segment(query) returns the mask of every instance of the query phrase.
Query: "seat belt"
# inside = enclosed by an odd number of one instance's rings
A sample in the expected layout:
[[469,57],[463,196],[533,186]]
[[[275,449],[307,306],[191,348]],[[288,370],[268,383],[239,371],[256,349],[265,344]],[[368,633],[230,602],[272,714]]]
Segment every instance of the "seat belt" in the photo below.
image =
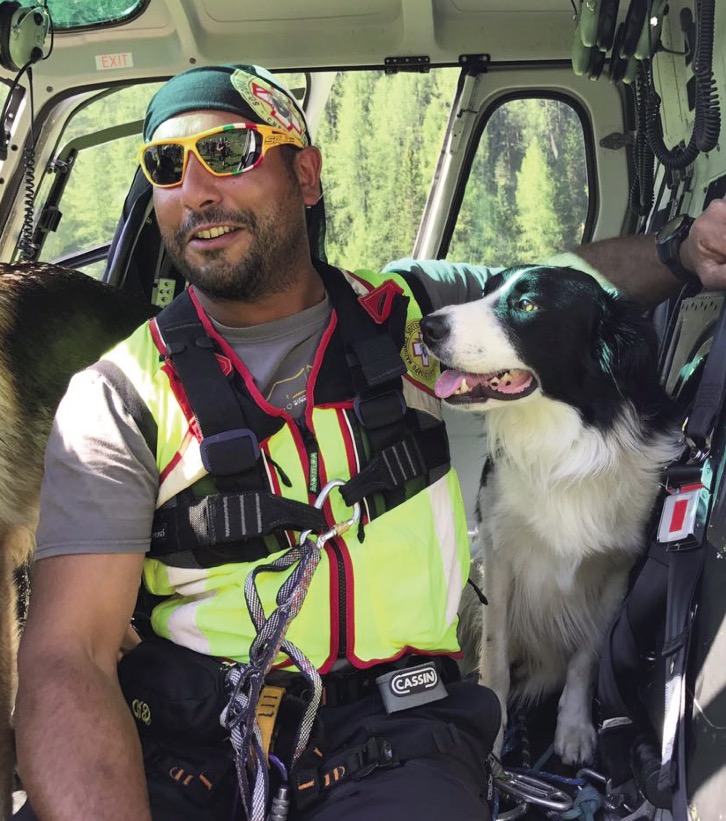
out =
[[670,552],[665,639],[662,654],[667,660],[661,769],[658,781],[659,789],[670,788],[672,793],[674,821],[689,820],[686,767],[686,678],[691,629],[695,613],[694,607],[705,558],[706,536],[713,473],[710,458],[713,436],[726,396],[726,300],[721,310],[694,402],[685,427],[686,440],[691,450],[691,459],[699,475],[697,481],[689,485],[682,485],[680,491],[667,499],[659,531],[659,541],[666,542],[666,530],[682,523],[682,529],[666,548]]
[[624,692],[619,682],[633,680],[640,663],[639,643],[644,643],[643,631],[651,626],[653,635],[661,616],[665,612],[665,635],[661,654],[666,663],[660,763],[657,784],[659,795],[670,795],[674,821],[689,821],[686,767],[686,680],[691,630],[695,613],[694,609],[708,544],[706,537],[713,477],[710,455],[713,435],[726,397],[726,300],[715,329],[711,346],[685,427],[686,440],[690,448],[688,463],[672,464],[667,472],[666,482],[668,494],[664,500],[657,536],[650,548],[648,557],[608,634],[603,650],[598,683],[598,695],[606,716],[601,732],[619,731],[626,715],[637,724],[643,724],[642,706],[638,704],[634,694]]

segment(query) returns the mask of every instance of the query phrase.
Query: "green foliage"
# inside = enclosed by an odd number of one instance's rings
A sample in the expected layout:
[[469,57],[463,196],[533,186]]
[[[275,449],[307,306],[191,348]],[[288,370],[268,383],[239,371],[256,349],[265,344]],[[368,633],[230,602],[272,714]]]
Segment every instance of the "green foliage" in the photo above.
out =
[[472,167],[456,228],[447,254],[448,258],[499,265],[536,261],[581,243],[589,197],[583,130],[577,114],[567,103],[549,99],[527,98],[509,100],[496,109],[486,124]]
[[339,74],[328,101],[326,114],[317,137],[324,159],[323,178],[328,218],[328,255],[331,260],[346,267],[379,267],[391,259],[409,254],[415,238],[439,151],[458,74],[454,68],[424,74],[385,75],[379,72],[351,72]]

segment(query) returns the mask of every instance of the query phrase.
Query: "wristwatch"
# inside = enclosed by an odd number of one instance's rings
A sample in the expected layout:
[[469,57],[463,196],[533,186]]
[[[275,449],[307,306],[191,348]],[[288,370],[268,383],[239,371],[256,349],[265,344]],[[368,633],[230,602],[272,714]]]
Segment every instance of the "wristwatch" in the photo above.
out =
[[686,238],[695,219],[687,214],[680,214],[665,224],[656,234],[656,247],[658,258],[671,272],[679,281],[685,284],[700,284],[700,280],[694,272],[688,270],[682,265],[680,257],[680,249],[683,242]]

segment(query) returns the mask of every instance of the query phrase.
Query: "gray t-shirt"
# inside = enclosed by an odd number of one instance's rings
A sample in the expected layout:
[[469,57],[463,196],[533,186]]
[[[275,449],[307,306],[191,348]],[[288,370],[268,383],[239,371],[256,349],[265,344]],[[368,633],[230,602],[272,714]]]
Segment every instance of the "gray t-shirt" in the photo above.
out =
[[[36,559],[63,554],[144,552],[148,550],[159,480],[156,462],[129,408],[131,387],[120,388],[115,378],[112,384],[103,372],[92,367],[74,376],[58,409],[47,446],[36,551]],[[260,392],[275,406],[284,407],[296,417],[304,410],[306,382],[320,338],[328,323],[331,307],[327,299],[299,314],[280,320],[249,328],[216,327],[250,371]],[[479,298],[484,283],[495,269],[442,262],[424,263],[405,260],[387,266],[389,270],[412,270],[422,281],[434,308]]]
[[230,345],[252,375],[256,386],[265,399],[274,406],[282,408],[295,417],[300,417],[304,411],[306,400],[306,387],[314,356],[323,332],[328,325],[332,308],[327,296],[318,304],[301,312],[279,320],[249,327],[229,327],[212,320],[215,329]]

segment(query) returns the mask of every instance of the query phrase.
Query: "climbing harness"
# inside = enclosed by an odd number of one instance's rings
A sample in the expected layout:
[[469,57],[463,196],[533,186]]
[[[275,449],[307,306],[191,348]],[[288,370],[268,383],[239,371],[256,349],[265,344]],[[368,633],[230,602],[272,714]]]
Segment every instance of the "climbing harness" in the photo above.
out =
[[[249,821],[265,821],[270,787],[269,778],[269,763],[275,765],[281,774],[283,783],[273,800],[275,815],[282,820],[288,800],[287,768],[280,760],[266,751],[256,711],[266,677],[280,651],[288,655],[309,684],[310,698],[302,718],[295,742],[290,768],[294,765],[307,747],[322,695],[322,683],[319,673],[306,657],[285,637],[289,626],[300,610],[321,557],[322,548],[329,539],[341,535],[357,524],[360,518],[360,505],[355,502],[351,518],[335,525],[314,539],[310,530],[302,532],[298,543],[272,562],[256,566],[247,577],[244,591],[246,603],[257,632],[250,648],[248,663],[235,663],[227,672],[226,685],[230,698],[220,717],[221,724],[227,729],[234,751],[241,799]],[[297,563],[296,567],[279,590],[276,609],[266,618],[256,587],[256,577],[262,572],[284,572]],[[314,506],[320,510],[333,489],[345,483],[336,479],[327,483],[318,496]]]

